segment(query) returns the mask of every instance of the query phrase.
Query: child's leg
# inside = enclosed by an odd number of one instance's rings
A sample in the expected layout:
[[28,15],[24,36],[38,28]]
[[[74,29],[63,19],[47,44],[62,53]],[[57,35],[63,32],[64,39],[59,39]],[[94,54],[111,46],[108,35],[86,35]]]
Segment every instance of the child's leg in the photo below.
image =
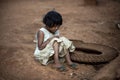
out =
[[73,64],[72,60],[71,62],[69,51],[67,49],[67,53],[65,57],[67,62],[68,62],[69,65]]
[[54,53],[54,55],[55,67],[59,67],[63,65],[60,64],[59,57],[59,44],[56,40],[53,45]]
[[65,57],[67,62],[68,62],[69,67],[73,69],[77,69],[77,67],[78,69],[77,64],[73,63],[71,60],[70,55],[68,50],[67,53]]

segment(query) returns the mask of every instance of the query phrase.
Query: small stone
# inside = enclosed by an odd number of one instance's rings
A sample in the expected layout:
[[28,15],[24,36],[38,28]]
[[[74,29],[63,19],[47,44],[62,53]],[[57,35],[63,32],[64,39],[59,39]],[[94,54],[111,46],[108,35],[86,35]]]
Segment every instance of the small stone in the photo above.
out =
[[117,24],[117,26],[120,30],[120,24]]

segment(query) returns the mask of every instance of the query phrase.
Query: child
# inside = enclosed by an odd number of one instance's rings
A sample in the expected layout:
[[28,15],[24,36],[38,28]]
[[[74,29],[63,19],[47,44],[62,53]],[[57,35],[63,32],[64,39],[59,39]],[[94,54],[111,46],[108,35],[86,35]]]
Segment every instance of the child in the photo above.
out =
[[69,52],[73,52],[75,49],[75,48],[72,43],[72,42],[68,40],[68,39],[64,37],[60,37],[59,33],[59,29],[62,24],[62,17],[58,12],[54,11],[50,11],[44,16],[43,20],[43,24],[44,22],[45,26],[39,29],[38,33],[36,35],[36,48],[34,54],[35,58],[39,61],[40,61],[41,64],[46,65],[47,65],[50,58],[53,57],[54,61],[54,67],[59,70],[62,71],[66,70],[66,68],[60,63],[59,58],[61,57],[65,57],[66,60],[68,64],[71,68],[76,69],[77,67],[77,65],[71,61],[70,57]]

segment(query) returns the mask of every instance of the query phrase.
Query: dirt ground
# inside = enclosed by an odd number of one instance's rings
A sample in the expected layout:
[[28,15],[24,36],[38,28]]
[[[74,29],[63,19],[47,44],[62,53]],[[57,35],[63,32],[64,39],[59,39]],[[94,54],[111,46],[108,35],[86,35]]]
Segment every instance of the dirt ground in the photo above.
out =
[[77,70],[72,70],[67,67],[69,71],[65,72],[59,72],[54,69],[51,68],[51,65],[45,66],[39,65],[41,64],[34,60],[33,54],[35,47],[35,43],[33,42],[35,33],[39,28],[43,26],[42,19],[45,13],[53,9],[54,9],[62,14],[63,18],[64,21],[62,26],[61,27],[61,35],[63,35],[68,38],[71,39],[81,40],[87,43],[94,43],[106,45],[115,48],[120,52],[120,29],[116,27],[116,25],[114,24],[120,23],[120,2],[113,0],[98,0],[98,6],[90,6],[84,5],[84,1],[82,0],[4,0],[0,1],[0,80],[88,80],[97,73],[96,72],[95,68],[91,65],[85,64],[79,64],[79,69]]

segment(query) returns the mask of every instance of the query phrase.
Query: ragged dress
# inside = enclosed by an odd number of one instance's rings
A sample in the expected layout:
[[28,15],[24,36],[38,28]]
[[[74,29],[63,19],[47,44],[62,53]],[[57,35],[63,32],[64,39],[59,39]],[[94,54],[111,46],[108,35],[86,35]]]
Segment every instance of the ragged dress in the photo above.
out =
[[[73,52],[75,49],[74,45],[71,43],[73,42],[64,37],[57,38],[53,38],[46,46],[44,49],[40,50],[39,50],[38,46],[38,42],[37,33],[36,35],[36,49],[35,47],[34,55],[35,59],[37,59],[41,64],[46,65],[48,64],[49,60],[50,57],[54,55],[54,50],[52,44],[53,46],[54,41],[56,41],[60,43],[59,52],[59,57],[63,57],[67,54],[68,50],[69,52]],[[44,33],[44,41],[48,40],[47,39],[56,35],[59,35],[59,30],[56,31],[55,34],[50,33],[47,29],[43,27],[44,28],[39,29]]]

